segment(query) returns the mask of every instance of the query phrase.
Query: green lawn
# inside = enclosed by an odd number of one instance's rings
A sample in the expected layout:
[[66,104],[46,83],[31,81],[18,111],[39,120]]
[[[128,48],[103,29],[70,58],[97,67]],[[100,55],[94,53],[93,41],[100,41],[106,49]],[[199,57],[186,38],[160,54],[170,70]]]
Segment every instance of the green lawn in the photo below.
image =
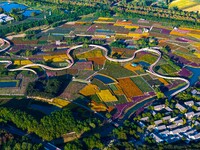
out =
[[141,89],[139,90],[142,90],[144,92],[149,92],[154,90],[149,86],[150,85],[146,83],[142,77],[138,76],[139,77],[134,77],[130,79]]
[[106,62],[104,69],[105,70],[101,70],[100,73],[110,76],[114,78],[126,77],[136,75],[136,74],[131,71],[128,70],[121,66],[119,65],[121,64],[113,62],[107,61]]
[[127,102],[127,100],[125,96],[123,95],[117,95],[118,101],[114,103],[117,104],[122,104]]
[[165,72],[167,74],[171,74],[177,72],[177,70],[170,65],[168,64],[162,64],[164,65],[160,65],[160,69],[164,71],[162,72]]
[[113,91],[117,90],[116,86],[114,84],[110,84],[109,86]]
[[95,85],[98,85],[96,86],[102,90],[105,90],[110,88],[108,86],[103,84],[104,83],[99,80],[94,78],[91,83]]

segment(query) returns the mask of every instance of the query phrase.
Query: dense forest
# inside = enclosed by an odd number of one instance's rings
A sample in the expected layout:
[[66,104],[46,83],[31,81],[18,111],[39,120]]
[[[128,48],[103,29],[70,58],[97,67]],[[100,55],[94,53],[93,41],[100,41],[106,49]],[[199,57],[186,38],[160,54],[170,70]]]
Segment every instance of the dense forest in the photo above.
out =
[[10,133],[5,130],[1,129],[0,132],[0,149],[7,149],[24,150],[37,150],[42,149],[42,144],[33,144],[27,137],[23,136],[24,137],[19,137]]
[[0,110],[0,118],[1,122],[6,123],[11,123],[15,125],[19,128],[28,132],[29,133],[34,133],[43,139],[49,141],[60,137],[64,134],[68,133],[69,132],[76,132],[77,136],[91,129],[96,126],[98,126],[101,121],[99,119],[95,118],[91,118],[88,115],[88,119],[84,119],[77,116],[75,117],[73,113],[67,109],[66,108],[59,111],[53,112],[51,115],[43,117],[40,121],[36,120],[35,118],[28,114],[19,110],[17,110],[9,108],[1,107]]
[[57,96],[61,94],[65,88],[71,80],[70,78],[66,78],[69,76],[58,76],[60,77],[56,77],[48,79],[49,80],[44,79],[40,79],[34,82],[29,83],[27,89],[26,94],[29,96],[37,96],[45,98],[52,98]]

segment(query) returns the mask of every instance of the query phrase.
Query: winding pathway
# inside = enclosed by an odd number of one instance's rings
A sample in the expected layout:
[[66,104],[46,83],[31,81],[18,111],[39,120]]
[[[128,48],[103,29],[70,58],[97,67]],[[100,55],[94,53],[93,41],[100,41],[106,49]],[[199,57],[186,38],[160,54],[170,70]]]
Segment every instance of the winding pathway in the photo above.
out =
[[[186,82],[186,86],[185,86],[182,88],[171,94],[170,97],[172,97],[180,92],[184,91],[185,90],[190,86],[190,82],[187,79],[179,77],[172,77],[161,75],[155,72],[154,71],[153,69],[155,65],[159,62],[162,56],[161,52],[158,50],[147,48],[145,48],[135,51],[132,57],[124,59],[118,59],[112,58],[108,56],[108,52],[107,48],[103,47],[104,46],[90,44],[89,47],[93,47],[98,48],[104,51],[105,53],[104,55],[106,59],[110,61],[122,63],[123,62],[127,62],[133,60],[136,56],[137,53],[145,51],[146,52],[150,52],[155,53],[159,56],[157,60],[150,66],[149,70],[145,70],[149,73],[155,76],[166,79],[180,80]],[[76,49],[79,48],[83,47],[83,45],[79,45],[72,47],[67,50],[66,53],[69,59],[70,60],[65,60],[68,62],[68,66],[60,68],[55,68],[51,67],[41,64],[30,64],[14,69],[9,69],[9,71],[19,71],[23,70],[30,71],[36,74],[38,73],[32,69],[29,68],[32,67],[39,66],[41,67],[48,70],[55,71],[64,70],[69,68],[73,66],[74,62],[74,60],[70,54],[71,51]],[[3,39],[0,39],[4,41],[0,46],[3,46],[5,42],[6,44],[7,42],[8,46],[0,51],[1,52],[8,50],[10,48],[10,44],[7,40]],[[5,61],[0,61],[0,63],[7,63],[6,68],[13,63],[12,62],[12,61],[3,60]]]

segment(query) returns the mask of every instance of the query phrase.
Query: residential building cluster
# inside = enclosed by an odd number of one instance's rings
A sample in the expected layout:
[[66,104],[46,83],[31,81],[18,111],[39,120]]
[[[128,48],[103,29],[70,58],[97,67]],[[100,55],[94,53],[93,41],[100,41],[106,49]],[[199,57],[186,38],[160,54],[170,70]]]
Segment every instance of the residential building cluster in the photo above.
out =
[[[142,117],[138,123],[141,128],[146,129],[144,134],[146,137],[151,136],[158,143],[162,142],[173,143],[182,140],[188,143],[191,141],[199,141],[200,139],[200,131],[198,131],[200,126],[200,118],[199,120],[200,112],[200,102],[191,100],[192,101],[186,101],[182,103],[181,102],[173,103],[173,109],[171,104],[168,106],[164,104],[156,105],[154,105],[153,108],[149,114],[151,113],[151,116],[147,115],[149,116]],[[160,116],[159,119],[158,118],[157,120],[158,116]]]

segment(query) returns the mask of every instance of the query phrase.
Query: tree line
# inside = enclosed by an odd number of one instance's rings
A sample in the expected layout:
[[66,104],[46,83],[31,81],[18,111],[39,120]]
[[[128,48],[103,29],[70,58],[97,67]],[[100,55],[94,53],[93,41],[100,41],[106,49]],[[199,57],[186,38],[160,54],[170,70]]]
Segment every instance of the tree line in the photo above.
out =
[[81,119],[77,117],[74,117],[74,114],[66,108],[63,109],[52,113],[51,115],[43,117],[40,121],[39,121],[29,114],[25,112],[18,110],[10,108],[2,107],[0,107],[0,118],[1,122],[7,123],[11,123],[15,125],[19,128],[23,130],[25,130],[29,133],[34,133],[43,139],[49,141],[54,140],[52,139],[58,138],[65,134],[69,132],[76,132],[76,134],[80,134],[90,130],[95,127],[98,126],[101,121],[99,119],[95,118],[90,118],[92,116],[88,116],[89,118],[87,119]]

